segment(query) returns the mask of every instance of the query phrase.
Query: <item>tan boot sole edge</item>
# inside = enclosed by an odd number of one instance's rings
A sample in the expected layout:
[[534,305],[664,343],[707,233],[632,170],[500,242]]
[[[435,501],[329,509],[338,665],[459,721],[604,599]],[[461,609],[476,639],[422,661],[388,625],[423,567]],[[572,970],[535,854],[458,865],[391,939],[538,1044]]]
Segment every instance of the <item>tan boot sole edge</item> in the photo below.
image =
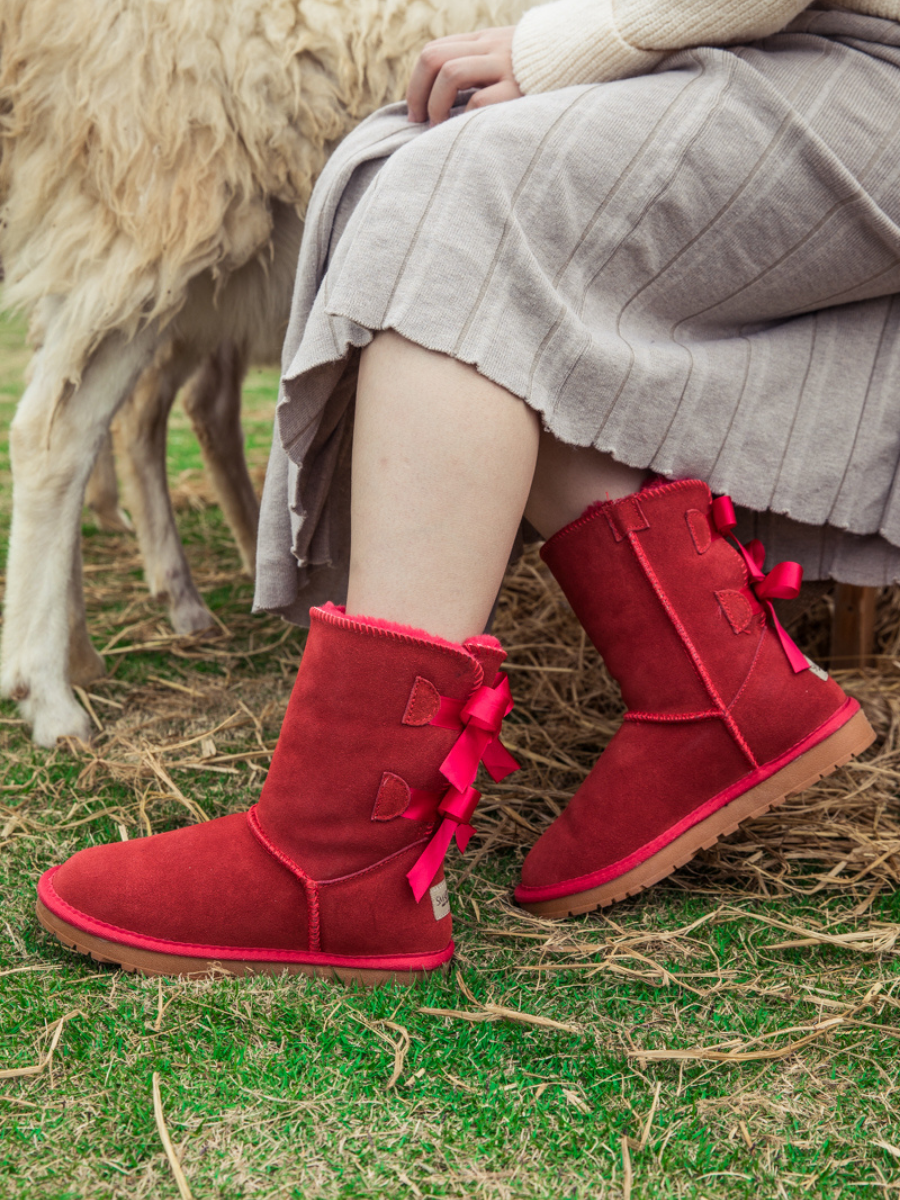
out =
[[563,917],[581,914],[605,907],[648,888],[686,864],[702,849],[709,849],[722,837],[735,831],[743,822],[761,815],[784,802],[787,796],[801,792],[837,769],[872,744],[875,734],[863,712],[859,711],[835,732],[772,776],[729,803],[688,830],[644,862],[620,876],[592,889],[543,902],[520,902],[521,907],[534,914],[549,917]]
[[[35,912],[41,925],[67,948],[92,958],[95,962],[119,967],[127,972],[151,976],[184,976],[196,979],[227,976],[280,975],[299,975],[351,984],[356,983],[368,988],[394,983],[412,985],[428,977],[433,971],[396,971],[368,968],[348,968],[330,965],[237,960],[213,960],[164,954],[127,946],[88,934],[67,923],[52,912],[38,899]],[[435,969],[445,973],[449,968],[449,962]]]

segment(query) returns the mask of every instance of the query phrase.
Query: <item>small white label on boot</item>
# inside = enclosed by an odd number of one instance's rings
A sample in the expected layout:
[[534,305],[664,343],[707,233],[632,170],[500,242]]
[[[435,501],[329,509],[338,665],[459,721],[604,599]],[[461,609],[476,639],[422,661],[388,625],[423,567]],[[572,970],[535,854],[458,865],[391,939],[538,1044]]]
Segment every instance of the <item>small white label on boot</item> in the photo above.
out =
[[807,656],[805,656],[811,673],[820,679],[824,681],[829,678],[828,674],[822,667],[817,664]]
[[446,881],[444,880],[432,887],[429,892],[431,899],[435,921],[439,921],[450,913],[450,906],[449,895]]

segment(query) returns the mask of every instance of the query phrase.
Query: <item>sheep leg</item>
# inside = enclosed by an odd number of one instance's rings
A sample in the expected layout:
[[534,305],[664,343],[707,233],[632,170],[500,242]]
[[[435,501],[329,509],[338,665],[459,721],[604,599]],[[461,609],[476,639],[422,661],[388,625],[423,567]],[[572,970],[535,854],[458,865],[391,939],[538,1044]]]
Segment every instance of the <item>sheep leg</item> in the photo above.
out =
[[73,552],[72,569],[69,577],[68,600],[69,652],[69,679],[72,684],[83,685],[106,675],[105,661],[94,647],[88,633],[84,600],[82,558],[80,538],[76,538]]
[[103,441],[96,461],[88,481],[85,499],[86,506],[91,510],[100,529],[109,532],[133,532],[132,524],[119,505],[119,496],[111,436],[107,434]]
[[247,366],[247,353],[230,340],[224,340],[213,354],[209,355],[184,392],[183,403],[199,442],[206,469],[211,479],[227,522],[236,540],[244,571],[252,577],[254,573],[259,512],[259,504],[248,472],[244,451],[244,437],[240,419],[241,389]]
[[116,449],[126,501],[137,532],[147,584],[152,595],[167,602],[171,624],[177,634],[201,632],[215,622],[196,589],[177,529],[169,493],[166,470],[166,441],[168,417],[179,389],[196,365],[196,360],[183,343],[172,341],[164,348],[142,374],[134,390],[117,415],[113,428]]
[[10,449],[13,472],[13,515],[9,546],[0,690],[19,702],[21,714],[33,725],[33,739],[41,746],[52,747],[62,735],[87,739],[91,728],[87,715],[77,703],[69,686],[69,622],[68,603],[86,481],[112,416],[152,354],[158,336],[153,328],[143,330],[129,341],[119,334],[107,337],[88,364],[76,390],[52,367],[55,325],[51,323],[43,349],[37,355],[34,374],[23,396],[10,429]]

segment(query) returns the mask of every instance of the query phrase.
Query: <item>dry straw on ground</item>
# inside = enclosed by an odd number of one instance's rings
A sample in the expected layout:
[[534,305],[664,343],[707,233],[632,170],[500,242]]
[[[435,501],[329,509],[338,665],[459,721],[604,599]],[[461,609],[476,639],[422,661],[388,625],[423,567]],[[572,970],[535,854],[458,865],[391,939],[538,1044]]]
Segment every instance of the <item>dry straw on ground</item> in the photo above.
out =
[[[186,822],[208,818],[202,790],[190,785],[200,771],[235,786],[237,807],[251,799],[265,775],[296,668],[301,638],[291,626],[250,617],[244,599],[229,606],[211,636],[189,639],[173,637],[159,605],[147,596],[139,577],[136,547],[127,534],[93,539],[85,572],[92,632],[110,667],[121,657],[163,652],[167,662],[138,684],[120,682],[115,675],[79,692],[98,729],[91,747],[79,746],[81,787],[93,790],[107,778],[131,785],[135,803],[108,807],[107,814],[128,830],[151,833],[159,802],[181,805]],[[673,877],[674,885],[722,897],[853,892],[861,916],[879,892],[900,883],[900,599],[896,590],[884,591],[878,604],[878,668],[838,675],[843,686],[862,703],[879,737],[864,757],[720,843]],[[524,768],[500,785],[488,784],[476,821],[480,833],[462,863],[467,875],[493,850],[527,847],[559,813],[617,727],[623,710],[619,692],[533,549],[510,569],[493,628],[509,652],[508,669],[517,705],[503,737]],[[219,533],[195,552],[194,572],[202,592],[233,582],[235,573],[231,548]],[[802,618],[795,633],[802,647],[822,660],[827,652],[830,613],[824,597]],[[18,829],[42,829],[40,802],[4,809],[0,788],[0,844]],[[192,472],[175,491],[176,504],[202,514],[210,508],[205,484]],[[73,832],[98,817],[96,803],[75,803],[54,833]],[[857,944],[860,951],[882,948],[878,939]],[[14,785],[18,800],[27,789]]]
[[[900,604],[893,592],[881,596],[878,629],[879,669],[840,677],[863,703],[880,736],[861,760],[706,852],[643,899],[581,921],[553,922],[516,909],[509,901],[515,862],[490,871],[487,861],[498,849],[519,856],[564,805],[619,724],[619,694],[537,556],[530,551],[509,573],[494,628],[510,652],[508,667],[517,706],[504,735],[525,769],[487,790],[475,820],[480,832],[463,858],[450,857],[455,880],[474,873],[476,886],[455,887],[459,971],[451,994],[430,1004],[414,993],[377,1011],[344,994],[323,1008],[311,1045],[334,1023],[346,1022],[382,1056],[379,1093],[390,1094],[382,1136],[390,1144],[396,1114],[414,1110],[419,1144],[447,1137],[443,1108],[428,1089],[431,1072],[455,1103],[485,1102],[485,1080],[465,1057],[471,1044],[509,1046],[492,1059],[497,1096],[515,1096],[535,1114],[536,1154],[496,1172],[468,1151],[450,1166],[432,1162],[433,1178],[409,1168],[425,1194],[508,1197],[529,1194],[529,1181],[557,1175],[537,1156],[572,1122],[606,1140],[591,1162],[598,1196],[695,1195],[694,1145],[711,1169],[703,1195],[730,1196],[744,1164],[731,1150],[746,1147],[747,1185],[773,1196],[809,1194],[823,1172],[853,1188],[855,1179],[900,1154],[892,1107],[900,925],[884,920],[880,899],[900,877],[900,720]],[[136,546],[126,534],[88,538],[86,575],[91,630],[112,674],[83,690],[98,730],[91,745],[35,753],[9,708],[3,720],[7,754],[0,780],[0,849],[11,843],[32,875],[31,856],[57,862],[89,838],[132,837],[244,807],[259,794],[296,670],[303,636],[275,620],[249,616],[250,585],[235,586],[235,555],[194,476],[176,495],[193,512],[187,527],[195,576],[203,594],[217,593],[220,626],[208,637],[176,639],[141,582]],[[141,1058],[140,1095],[146,1099],[165,1037],[173,1054],[187,1033],[207,1047],[218,1037],[246,1043],[248,1079],[239,1101],[208,1119],[187,1113],[182,1096],[206,1095],[214,1077],[207,1059],[160,1074],[153,1093],[152,1161],[129,1195],[214,1190],[213,1177],[235,1186],[302,1174],[304,1195],[333,1195],[328,1152],[351,1132],[370,1143],[371,1101],[347,1097],[341,1063],[328,1062],[318,1094],[297,1100],[289,1080],[282,1095],[266,1073],[284,1048],[265,1021],[283,1000],[282,983],[244,980],[242,1004],[230,1005],[215,980],[192,984],[128,981],[127,1005],[139,997],[133,1029],[124,1008],[116,1015]],[[118,984],[89,992],[74,972],[61,1021],[42,1024],[26,1058],[5,1072],[9,1089],[32,1081],[51,1086],[76,1035],[93,1020],[101,1029]],[[802,619],[798,641],[821,660],[829,639],[826,600]],[[18,954],[9,972],[55,972],[59,966],[32,960],[18,932],[7,926]],[[316,1115],[301,1148],[283,1137],[285,1113],[300,1120],[307,1107]],[[75,1162],[72,1185],[96,1194],[97,1164]],[[5,1096],[26,1116],[38,1105],[17,1093]],[[791,947],[826,947],[823,954],[780,953]],[[95,1100],[78,1097],[77,1122]],[[800,903],[754,903],[786,894]],[[683,905],[677,888],[704,903]],[[459,1054],[440,1056],[459,1037]]]

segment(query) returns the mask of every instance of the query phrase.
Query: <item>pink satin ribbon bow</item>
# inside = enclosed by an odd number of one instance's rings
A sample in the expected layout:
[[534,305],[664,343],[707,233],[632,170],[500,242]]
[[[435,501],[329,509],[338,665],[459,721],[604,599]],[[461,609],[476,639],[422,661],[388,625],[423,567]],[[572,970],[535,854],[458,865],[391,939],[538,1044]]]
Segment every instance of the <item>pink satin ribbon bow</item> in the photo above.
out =
[[411,802],[402,816],[412,820],[430,820],[436,815],[444,817],[434,836],[407,875],[417,902],[425,895],[454,838],[462,854],[475,830],[471,822],[481,794],[472,786],[482,761],[496,783],[520,767],[500,742],[499,734],[503,719],[512,710],[513,702],[507,677],[502,675],[494,687],[481,686],[465,703],[442,697],[439,711],[430,724],[445,729],[461,729],[462,733],[439,768],[450,785],[442,797],[422,789],[411,789]]
[[808,669],[810,664],[778,620],[772,601],[777,598],[792,599],[798,595],[802,579],[802,567],[797,563],[788,561],[776,564],[767,575],[761,570],[766,555],[763,545],[758,539],[753,539],[745,548],[732,533],[737,523],[733,504],[729,496],[722,496],[713,501],[712,511],[714,523],[719,532],[730,539],[743,558],[748,569],[752,589],[757,598],[766,608],[790,664],[796,674]]

